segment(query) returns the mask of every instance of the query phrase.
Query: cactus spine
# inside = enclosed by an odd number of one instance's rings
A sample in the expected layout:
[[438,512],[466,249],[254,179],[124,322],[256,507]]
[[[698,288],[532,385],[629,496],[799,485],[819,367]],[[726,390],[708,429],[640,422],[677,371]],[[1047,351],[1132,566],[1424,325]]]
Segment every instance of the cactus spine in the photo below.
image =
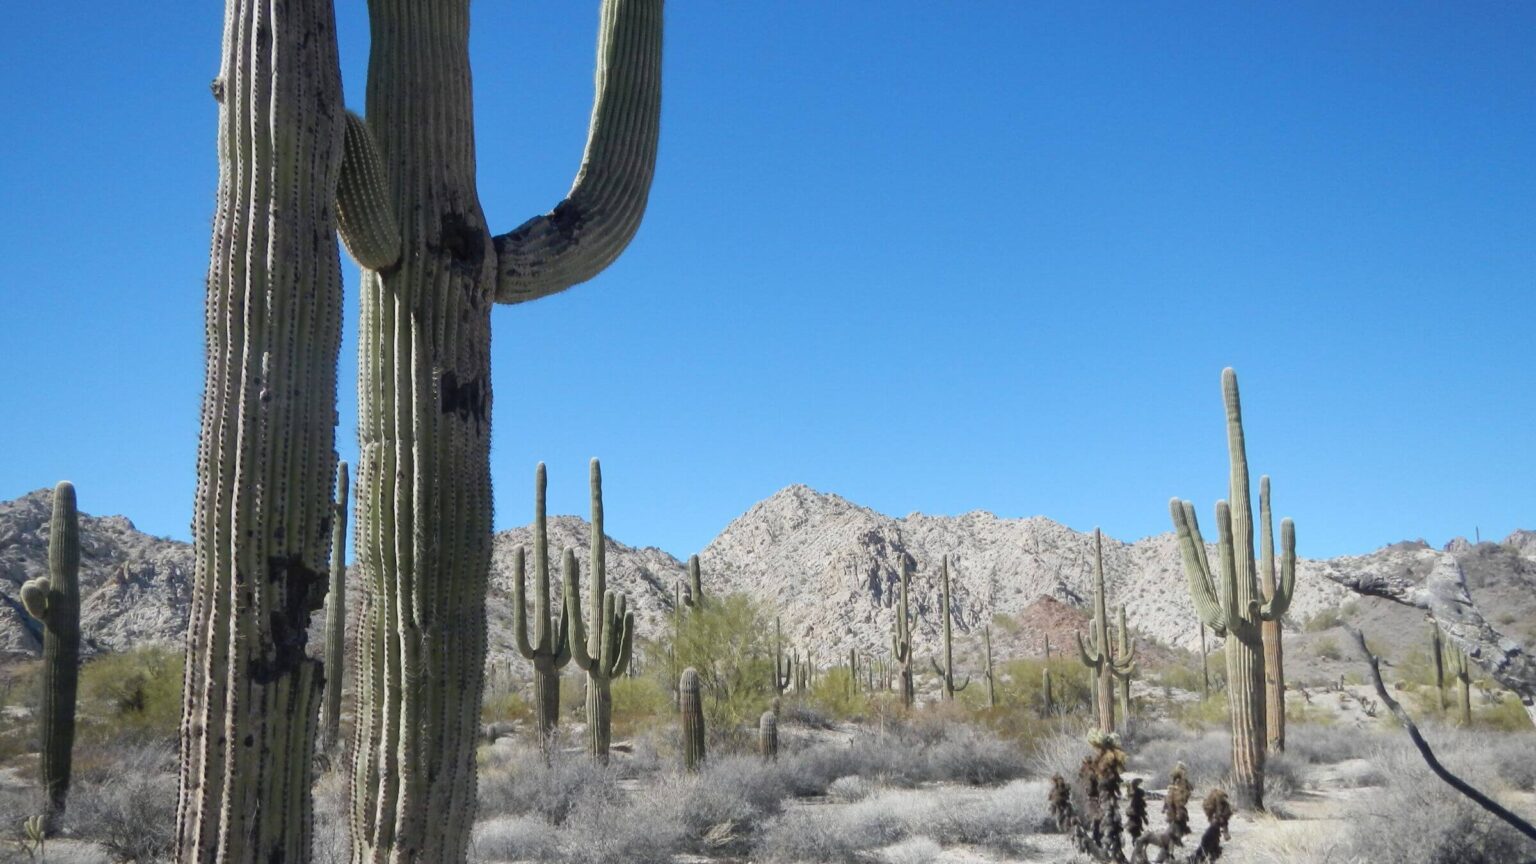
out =
[[1431,652],[1434,668],[1435,680],[1439,710],[1442,714],[1446,710],[1445,689],[1444,649],[1440,632],[1438,625],[1431,622],[1431,635],[1432,639]]
[[[631,655],[634,632],[634,614],[626,610],[627,600],[624,594],[606,588],[605,546],[600,463],[595,457],[591,462],[591,471],[590,629],[583,625],[580,603],[579,579],[573,550],[566,549],[564,562],[566,613],[569,620],[569,642],[572,659],[587,675],[586,708],[590,754],[600,762],[607,762],[611,733],[611,680],[623,674]],[[686,710],[687,695],[685,691],[679,695]],[[683,673],[683,682],[687,680],[691,668]]]
[[1076,634],[1081,660],[1092,672],[1091,679],[1096,702],[1098,730],[1105,734],[1115,732],[1114,678],[1127,680],[1134,670],[1134,646],[1126,645],[1118,655],[1110,639],[1102,557],[1102,536],[1099,528],[1094,529],[1094,616],[1092,621],[1091,646],[1085,644],[1080,633]]
[[910,560],[904,554],[899,565],[899,596],[897,600],[895,625],[893,635],[893,657],[897,664],[901,693],[901,699],[904,706],[911,708],[915,701],[915,691],[912,666],[913,662],[912,638],[909,615],[909,587],[911,568]]
[[1471,677],[1467,655],[1459,649],[1452,647],[1450,651],[1450,660],[1451,670],[1458,684],[1459,702],[1459,724],[1463,726],[1470,726],[1472,719],[1470,692]]
[[520,654],[534,665],[534,706],[540,745],[547,752],[551,745],[559,719],[560,689],[560,672],[571,659],[568,618],[562,611],[552,619],[546,507],[547,473],[543,462],[537,464],[535,484],[534,559],[535,621],[533,641],[528,636],[524,580],[524,549],[518,546],[514,560],[513,622],[515,643]]
[[492,537],[490,311],[493,304],[532,301],[590,279],[615,260],[635,234],[643,214],[655,163],[661,84],[662,0],[603,0],[598,22],[596,95],[581,169],[564,201],[507,234],[492,237],[478,197],[469,56],[470,0],[375,0],[369,3],[372,41],[363,133],[375,140],[383,189],[369,201],[398,221],[399,243],[375,258],[371,232],[346,230],[347,247],[366,259],[360,288],[357,557],[369,583],[367,613],[362,622],[351,832],[353,861],[454,864],[465,861],[474,811],[475,753],[486,646],[486,602]]
[[27,580],[19,591],[25,610],[43,626],[43,662],[41,703],[39,707],[40,771],[46,806],[41,832],[50,835],[58,831],[58,821],[64,810],[70,783],[79,663],[79,606],[78,573],[80,558],[78,519],[74,486],[61,481],[54,490],[48,549],[49,576]]
[[684,670],[680,680],[681,705],[680,709],[683,743],[683,758],[685,770],[695,772],[701,768],[706,758],[705,723],[700,687],[700,678],[693,666]]
[[759,723],[759,754],[766,761],[776,761],[778,756],[777,714],[772,710],[768,710],[761,715]]
[[780,619],[776,617],[775,622],[775,634],[773,652],[772,681],[774,692],[781,697],[791,682],[793,672],[793,662],[792,657],[784,655],[782,649],[782,632]]
[[218,109],[219,176],[205,304],[205,373],[192,530],[195,565],[187,631],[174,859],[182,864],[236,864],[309,860],[312,817],[311,776],[323,677],[320,661],[306,657],[309,619],[323,605],[332,517],[332,484],[335,476],[336,370],[341,333],[342,287],[334,205],[345,166],[345,127],[333,8],[330,0],[227,0],[220,74],[213,87]]
[[1287,518],[1281,524],[1281,580],[1270,600],[1261,604],[1256,583],[1249,481],[1238,384],[1235,373],[1229,368],[1222,373],[1229,448],[1231,505],[1221,500],[1216,505],[1220,570],[1212,570],[1192,503],[1174,498],[1170,509],[1197,615],[1219,635],[1225,635],[1228,697],[1232,728],[1234,789],[1241,805],[1263,809],[1263,771],[1266,741],[1266,702],[1261,621],[1280,619],[1289,604],[1294,584],[1295,556],[1293,523]]
[[1289,577],[1285,584],[1290,586],[1282,598],[1278,592],[1274,546],[1273,524],[1270,503],[1270,478],[1266,475],[1260,477],[1260,501],[1261,547],[1260,570],[1262,577],[1263,602],[1277,611],[1261,620],[1261,632],[1264,654],[1266,698],[1266,746],[1269,753],[1283,752],[1285,748],[1285,680],[1284,675],[1281,618],[1289,604],[1294,585],[1293,578]]
[[960,684],[955,684],[952,648],[952,619],[951,584],[947,556],[943,556],[941,566],[941,598],[940,613],[943,624],[943,664],[942,668],[930,657],[935,673],[941,678],[944,700],[953,700],[956,693],[964,690],[969,685],[969,676]]
[[983,630],[985,659],[984,673],[987,684],[987,695],[989,707],[995,708],[997,704],[995,684],[995,676],[992,657],[992,651],[990,635],[990,626],[986,625]]
[[321,746],[328,751],[341,747],[340,720],[345,662],[346,599],[345,582],[346,578],[345,555],[349,490],[349,470],[346,462],[338,462],[331,541],[329,587],[325,601],[326,623],[324,666],[325,679],[321,723]]

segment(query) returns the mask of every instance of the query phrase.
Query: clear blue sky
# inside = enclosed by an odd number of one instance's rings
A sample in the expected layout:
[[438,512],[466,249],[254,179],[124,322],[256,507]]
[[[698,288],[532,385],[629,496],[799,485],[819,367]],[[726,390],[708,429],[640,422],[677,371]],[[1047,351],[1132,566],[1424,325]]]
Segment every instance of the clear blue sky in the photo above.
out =
[[[685,556],[757,500],[798,481],[887,512],[1038,514],[1128,539],[1168,530],[1167,499],[1177,493],[1208,509],[1226,491],[1219,369],[1236,366],[1245,391],[1252,466],[1274,476],[1277,512],[1295,517],[1304,556],[1359,552],[1402,538],[1496,537],[1536,523],[1536,291],[1536,3],[1095,4],[671,0],[668,11],[662,153],[646,223],[625,257],[596,280],[551,299],[494,312],[496,527],[528,520],[533,463],[549,462],[553,510],[584,511],[586,458],[604,458],[611,534]],[[126,514],[152,533],[188,538],[202,368],[202,302],[216,170],[214,142],[221,3],[170,3],[136,15],[102,2],[18,4],[0,30],[0,310],[0,499],[73,478],[87,512]],[[597,2],[477,1],[473,21],[481,196],[494,230],[504,231],[560,199],[577,165],[589,110]],[[345,261],[351,310],[341,364],[340,453],[355,457],[355,264]],[[360,0],[339,9],[348,104],[362,106],[367,35]]]

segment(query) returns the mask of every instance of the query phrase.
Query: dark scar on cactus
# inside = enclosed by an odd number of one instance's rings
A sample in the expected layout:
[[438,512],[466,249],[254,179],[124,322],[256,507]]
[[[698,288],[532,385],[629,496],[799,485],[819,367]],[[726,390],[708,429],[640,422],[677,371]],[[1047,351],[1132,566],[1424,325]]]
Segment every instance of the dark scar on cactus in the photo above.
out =
[[474,419],[478,428],[485,418],[485,389],[482,379],[478,376],[460,385],[456,373],[452,370],[446,370],[440,378],[441,402],[441,409],[444,414],[456,413],[462,421]]
[[275,652],[271,658],[258,657],[250,661],[251,679],[258,684],[269,684],[298,669],[306,658],[309,615],[323,605],[324,581],[322,574],[306,566],[296,553],[286,557],[273,556],[268,559],[268,582],[282,582],[284,587],[282,607],[269,612],[269,625]]
[[483,231],[459,213],[449,211],[441,216],[439,236],[440,248],[452,258],[455,268],[477,276],[484,261],[485,249],[485,239]]

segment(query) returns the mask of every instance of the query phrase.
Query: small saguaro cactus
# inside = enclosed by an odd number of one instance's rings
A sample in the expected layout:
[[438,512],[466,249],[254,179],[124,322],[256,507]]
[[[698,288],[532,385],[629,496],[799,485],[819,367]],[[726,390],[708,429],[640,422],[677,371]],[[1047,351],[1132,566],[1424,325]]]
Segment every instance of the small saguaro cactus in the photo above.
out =
[[[607,762],[611,735],[611,680],[623,674],[631,655],[634,632],[634,614],[626,610],[627,600],[624,594],[606,588],[606,574],[600,461],[594,458],[591,462],[590,628],[584,626],[580,606],[580,587],[574,551],[566,548],[563,560],[566,614],[569,628],[568,640],[572,659],[587,676],[586,712],[590,755],[601,762]],[[680,701],[686,699],[686,693],[680,693]]]
[[1263,770],[1267,741],[1267,719],[1263,637],[1261,625],[1263,621],[1279,621],[1288,607],[1294,587],[1295,561],[1294,525],[1289,518],[1281,522],[1282,554],[1280,580],[1269,599],[1261,603],[1256,575],[1250,486],[1238,383],[1235,373],[1229,368],[1222,373],[1229,451],[1231,504],[1220,500],[1216,506],[1220,570],[1212,569],[1192,503],[1175,498],[1170,503],[1170,513],[1175,527],[1192,598],[1199,618],[1219,636],[1225,636],[1228,702],[1232,728],[1234,792],[1240,805],[1263,810]]
[[773,652],[772,685],[775,693],[781,696],[790,685],[793,673],[793,657],[784,655],[782,648],[782,632],[780,619],[776,617],[775,622],[775,634]]
[[30,579],[21,586],[20,596],[26,612],[43,625],[43,654],[42,695],[39,708],[40,776],[45,794],[44,834],[54,834],[65,807],[70,782],[78,679],[80,635],[78,577],[80,550],[76,494],[72,484],[61,481],[54,490],[48,549],[49,576]]
[[1449,650],[1450,669],[1458,685],[1459,703],[1459,723],[1463,726],[1470,726],[1472,718],[1470,692],[1471,679],[1470,670],[1467,654],[1452,646]]
[[761,716],[759,722],[759,754],[766,761],[777,761],[778,752],[777,713],[772,710],[767,710]]
[[1048,634],[1044,639],[1044,648],[1045,662],[1042,673],[1043,714],[1046,718],[1054,715],[1055,711],[1052,681],[1050,666],[1051,658],[1051,649]]
[[568,616],[562,613],[552,619],[546,507],[547,473],[543,462],[537,464],[535,482],[534,557],[535,623],[533,641],[529,641],[524,583],[524,550],[521,546],[516,549],[514,561],[513,627],[517,651],[534,665],[534,706],[540,744],[546,751],[552,743],[559,719],[560,689],[560,672],[571,659]]
[[349,490],[349,470],[347,462],[338,462],[336,492],[333,510],[329,587],[325,600],[326,623],[323,670],[325,679],[321,716],[321,748],[334,751],[341,746],[340,721],[345,661],[346,601],[346,576],[345,555]]
[[893,635],[893,657],[898,667],[902,704],[909,708],[913,706],[915,699],[915,691],[912,666],[913,662],[912,635],[909,617],[908,595],[911,571],[911,563],[909,558],[903,555],[899,564],[899,595],[897,599],[896,614]]
[[848,662],[849,677],[848,684],[848,695],[851,697],[857,694],[859,690],[859,661],[857,648],[855,647],[849,649]]
[[691,555],[687,563],[688,586],[684,596],[684,604],[689,608],[695,611],[701,610],[705,604],[705,599],[702,584],[701,568],[698,555]]
[[1096,697],[1098,731],[1108,734],[1115,731],[1115,716],[1113,680],[1118,677],[1127,677],[1134,671],[1134,645],[1126,653],[1117,653],[1110,640],[1102,558],[1102,537],[1099,528],[1094,528],[1094,616],[1092,620],[1091,645],[1085,644],[1080,633],[1076,635],[1081,661],[1092,671],[1093,691]]
[[679,687],[681,695],[680,709],[683,746],[683,759],[685,769],[690,772],[698,772],[706,758],[705,724],[699,674],[692,666],[682,672]]
[[[1120,702],[1127,730],[1132,726],[1132,704],[1130,686],[1135,670],[1133,661],[1123,671],[1115,669],[1115,677],[1119,685]],[[1118,610],[1117,649],[1116,657],[1125,658],[1134,657],[1134,648],[1129,637],[1126,616],[1126,608],[1122,603]]]
[[1439,626],[1431,621],[1431,656],[1433,661],[1435,680],[1439,710],[1442,714],[1446,710],[1445,691],[1445,677],[1444,648]]
[[992,651],[990,635],[990,625],[983,628],[985,661],[984,674],[987,684],[988,706],[995,708],[997,704],[996,696],[995,675],[992,658]]
[[947,556],[943,556],[941,566],[941,583],[940,614],[943,624],[942,628],[943,638],[942,648],[943,666],[930,657],[935,673],[940,677],[943,688],[943,695],[946,700],[953,700],[956,693],[964,690],[969,685],[969,677],[959,684],[955,683],[952,647],[952,621],[951,584]]

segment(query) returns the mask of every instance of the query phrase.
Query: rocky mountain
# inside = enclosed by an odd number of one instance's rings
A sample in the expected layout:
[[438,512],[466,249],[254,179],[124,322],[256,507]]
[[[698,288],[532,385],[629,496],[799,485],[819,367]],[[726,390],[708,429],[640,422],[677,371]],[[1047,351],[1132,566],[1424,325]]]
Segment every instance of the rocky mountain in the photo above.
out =
[[[700,554],[706,593],[744,592],[772,605],[782,617],[787,639],[814,648],[819,657],[842,656],[853,646],[882,657],[889,651],[898,563],[905,554],[916,562],[910,591],[919,653],[929,654],[938,643],[938,579],[941,556],[950,557],[957,649],[969,657],[979,650],[980,628],[1002,613],[1027,625],[1001,628],[993,640],[999,653],[1039,652],[1039,631],[1050,631],[1054,649],[1072,653],[1070,634],[1080,627],[1082,609],[1091,597],[1092,537],[1041,517],[1005,519],[980,511],[957,516],[888,516],[798,484],[761,501],[728,525]],[[140,533],[123,517],[82,517],[83,627],[94,650],[116,650],[148,642],[179,644],[189,595],[192,565],[189,545]],[[1359,574],[1424,573],[1444,555],[1456,556],[1478,601],[1510,636],[1530,640],[1536,613],[1536,532],[1521,531],[1501,544],[1454,541],[1442,552],[1420,542],[1398,543],[1365,555],[1298,562],[1298,590],[1287,621],[1303,651],[1316,634],[1300,632],[1304,623],[1335,613],[1354,598],[1324,577],[1329,571]],[[1193,650],[1198,640],[1195,620],[1174,538],[1165,534],[1130,542],[1102,538],[1109,603],[1126,604],[1130,627],[1143,642]],[[38,650],[38,633],[15,599],[21,582],[45,571],[50,491],[42,490],[0,505],[0,652],[31,654]],[[684,579],[684,563],[657,548],[628,546],[607,538],[609,585],[629,594],[643,633],[656,633],[673,607],[674,587]],[[500,532],[494,541],[489,612],[491,663],[520,667],[512,641],[511,606],[514,549],[532,541],[527,527]],[[1418,638],[1421,614],[1380,601],[1363,599],[1346,608],[1390,637]],[[551,556],[557,579],[560,549],[575,546],[585,589],[589,524],[576,516],[550,518]]]

